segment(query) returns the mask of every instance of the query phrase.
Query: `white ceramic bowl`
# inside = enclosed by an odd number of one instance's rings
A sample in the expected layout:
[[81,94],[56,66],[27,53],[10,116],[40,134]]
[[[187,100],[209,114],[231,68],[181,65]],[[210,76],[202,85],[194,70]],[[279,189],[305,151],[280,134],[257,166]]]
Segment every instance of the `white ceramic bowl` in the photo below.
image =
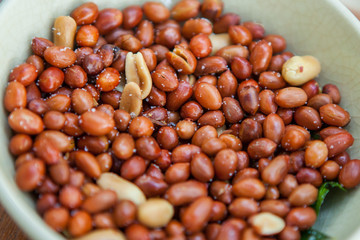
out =
[[[356,140],[350,151],[353,158],[360,158],[359,148],[360,124],[360,86],[359,82],[360,70],[360,24],[352,14],[337,0],[236,0],[225,0],[225,11],[238,13],[243,21],[252,20],[264,24],[267,33],[282,34],[287,40],[289,50],[299,55],[314,55],[321,61],[322,71],[318,79],[321,85],[328,83],[334,83],[338,85],[344,98],[340,104],[352,114],[352,120],[348,130],[352,132]],[[9,71],[15,66],[24,62],[30,52],[30,43],[33,36],[51,38],[51,28],[55,18],[61,15],[67,15],[76,7],[86,1],[83,0],[33,0],[29,1],[21,0],[4,0],[0,5],[0,82],[1,86],[0,99],[3,99],[4,90],[7,83]],[[18,189],[14,181],[14,161],[7,148],[11,131],[7,124],[7,114],[3,108],[3,104],[0,104],[2,115],[0,119],[0,137],[1,141],[0,150],[2,156],[0,162],[0,200],[7,211],[30,238],[38,240],[53,240],[64,238],[48,228],[35,211],[33,198]],[[315,228],[324,232],[338,239],[360,239],[359,231],[360,219],[360,189],[355,189],[346,194],[340,193],[331,194],[322,210],[317,222]],[[98,4],[99,8],[114,7],[121,9],[128,5],[143,4],[144,0],[121,1],[117,0],[92,0]],[[164,4],[170,7],[174,1],[170,0],[163,0]]]

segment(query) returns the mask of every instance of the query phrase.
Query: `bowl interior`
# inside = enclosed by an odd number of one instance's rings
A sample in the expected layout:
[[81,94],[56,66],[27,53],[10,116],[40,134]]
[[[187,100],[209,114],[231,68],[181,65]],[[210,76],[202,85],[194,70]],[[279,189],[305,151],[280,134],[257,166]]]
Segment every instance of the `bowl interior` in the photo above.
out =
[[[225,0],[225,11],[238,13],[244,21],[256,21],[264,25],[267,33],[280,34],[286,38],[288,45],[288,50],[300,55],[312,55],[317,57],[322,65],[322,71],[318,79],[321,85],[328,83],[333,83],[339,86],[343,98],[340,104],[352,114],[352,120],[348,129],[355,138],[355,142],[350,151],[352,158],[359,158],[360,114],[360,86],[358,82],[360,58],[360,24],[341,3],[335,0],[314,1],[310,0],[296,0],[292,1],[284,0]],[[4,90],[7,84],[9,71],[15,66],[24,62],[30,54],[30,43],[33,36],[51,38],[51,28],[55,18],[61,15],[68,15],[72,9],[86,1],[83,0],[76,1],[68,0],[57,1],[37,0],[28,1],[12,0],[4,0],[0,5],[0,34],[2,38],[0,42],[0,88],[0,99],[3,99]],[[34,202],[29,195],[18,190],[14,181],[14,160],[7,148],[11,131],[7,123],[7,114],[1,103],[0,110],[3,114],[0,118],[0,150],[2,157],[0,164],[0,199],[7,211],[24,231],[33,239],[64,239],[48,228],[35,211]],[[335,191],[331,194],[321,212],[315,228],[339,239],[346,239],[353,235],[353,239],[360,239],[354,236],[360,220],[359,207],[360,189],[355,189],[345,194]],[[100,9],[108,7],[115,7],[121,9],[128,5],[143,4],[144,0],[121,1],[111,0],[92,0],[98,4]],[[175,0],[162,0],[169,8]]]

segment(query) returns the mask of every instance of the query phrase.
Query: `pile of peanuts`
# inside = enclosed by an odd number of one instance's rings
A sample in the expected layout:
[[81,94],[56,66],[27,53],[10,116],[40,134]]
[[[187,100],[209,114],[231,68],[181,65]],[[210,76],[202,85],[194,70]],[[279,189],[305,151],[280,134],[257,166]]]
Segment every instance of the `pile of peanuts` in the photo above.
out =
[[315,79],[322,70],[319,61],[313,56],[295,56],[286,50],[286,40],[280,35],[266,34],[262,25],[254,22],[240,22],[240,17],[233,13],[223,13],[223,2],[219,0],[180,0],[169,10],[160,2],[147,2],[140,6],[130,6],[122,10],[110,8],[99,11],[96,4],[89,2],[77,7],[70,15],[57,18],[53,30],[53,41],[38,37],[33,38],[31,46],[33,53],[25,62],[11,70],[3,104],[9,113],[8,122],[14,134],[9,143],[10,152],[15,156],[16,182],[20,189],[35,194],[37,210],[50,227],[66,236],[85,240],[148,239],[211,239],[215,240],[238,239],[248,240],[263,239],[300,239],[300,232],[310,228],[316,221],[316,213],[311,206],[317,199],[319,185],[328,180],[339,181],[345,188],[352,188],[360,183],[360,160],[351,160],[346,150],[353,144],[354,138],[344,128],[350,121],[350,114],[340,106],[341,94],[335,85],[327,84],[321,89]]

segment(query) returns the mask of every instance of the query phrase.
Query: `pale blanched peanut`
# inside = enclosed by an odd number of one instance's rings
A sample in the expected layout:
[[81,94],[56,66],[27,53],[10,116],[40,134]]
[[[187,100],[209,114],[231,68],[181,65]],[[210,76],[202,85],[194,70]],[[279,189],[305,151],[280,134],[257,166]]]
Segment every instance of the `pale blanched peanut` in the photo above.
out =
[[153,199],[149,199],[144,203],[139,206],[137,214],[137,218],[139,222],[148,227],[153,228],[163,227],[167,225],[170,220],[171,220],[174,214],[174,209],[172,205],[166,200],[161,198],[151,198]]
[[131,51],[126,55],[125,66],[125,74],[127,83],[133,82],[139,85],[141,92],[141,99],[145,99],[149,94],[151,90],[152,86],[152,81],[149,69],[148,68],[142,54],[139,52],[135,54],[134,55]]
[[130,82],[125,85],[125,86],[123,90],[120,102],[120,109],[124,110],[130,114],[132,118],[133,118],[139,115],[141,111],[142,107],[141,91],[139,85],[134,82]]
[[72,49],[74,48],[74,41],[77,25],[75,21],[72,17],[68,16],[61,16],[57,18],[56,17],[53,28],[53,37],[55,46],[59,46],[68,47]]
[[266,236],[273,235],[280,233],[285,227],[285,221],[281,218],[271,213],[267,212],[263,212],[252,216],[249,220],[250,223],[256,232],[262,236]]
[[209,35],[209,38],[211,42],[212,46],[212,51],[210,55],[214,55],[217,51],[224,47],[232,45],[232,42],[228,33],[224,33],[220,34],[213,34]]
[[123,200],[123,199],[132,201],[134,204],[139,205],[145,202],[146,198],[144,194],[141,190],[141,189],[131,182],[126,180],[123,178],[113,173],[103,173],[97,181],[97,183],[102,189],[106,189],[113,190],[117,195],[118,200]]
[[117,230],[111,229],[98,229],[100,230],[95,230],[81,237],[74,239],[75,240],[126,240],[126,238],[122,232]]
[[318,76],[321,70],[321,66],[319,60],[312,56],[294,56],[285,62],[282,68],[282,75],[286,82],[293,86],[297,86],[301,85]]

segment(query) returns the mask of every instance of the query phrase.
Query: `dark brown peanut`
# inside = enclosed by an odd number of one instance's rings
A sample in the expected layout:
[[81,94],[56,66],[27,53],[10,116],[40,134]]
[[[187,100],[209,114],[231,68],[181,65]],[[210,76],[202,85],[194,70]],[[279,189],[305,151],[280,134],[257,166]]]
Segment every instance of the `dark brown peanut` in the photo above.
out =
[[8,120],[8,122],[10,126],[14,131],[18,133],[22,133],[32,135],[38,134],[42,132],[44,127],[43,120],[36,114],[26,109],[16,109],[9,115]]
[[259,200],[263,198],[265,196],[266,190],[264,185],[259,179],[253,178],[244,178],[239,181],[235,184],[233,186],[232,193],[239,197],[243,197],[254,198],[255,200]]
[[339,174],[340,170],[340,165],[336,162],[331,160],[327,160],[320,168],[320,172],[322,176],[328,180],[333,180],[337,178]]
[[174,184],[170,186],[166,192],[165,198],[172,204],[175,206],[178,206],[193,202],[195,200],[200,197],[208,196],[207,195],[206,185],[197,181],[191,180],[188,181]]
[[264,168],[265,169],[261,172],[261,176],[264,182],[269,184],[272,185],[277,185],[281,182],[282,182],[286,175],[288,171],[288,168],[289,156],[285,155],[279,155],[270,162],[268,166]]
[[315,222],[317,217],[314,209],[310,207],[306,207],[304,208],[293,208],[289,213],[286,218],[286,224],[290,226],[294,226],[299,228],[301,230],[307,229],[311,227]]
[[262,212],[268,212],[272,213],[281,217],[285,217],[290,210],[289,206],[284,202],[286,201],[278,200],[265,200],[260,203],[260,208]]
[[212,49],[211,41],[210,40],[208,36],[204,34],[199,34],[191,38],[191,40],[189,44],[190,49],[197,58],[202,58],[206,57],[211,53]]
[[253,87],[244,87],[243,89],[239,91],[239,96],[238,94],[240,104],[243,110],[251,115],[255,115],[258,110],[259,106],[259,96],[257,90]]
[[209,125],[214,127],[217,128],[222,127],[225,123],[225,118],[222,112],[217,110],[215,111],[209,111],[202,115],[198,120],[199,127],[200,126]]
[[96,4],[91,2],[88,2],[81,5],[75,9],[71,12],[71,17],[76,21],[77,25],[91,24],[92,23],[95,21],[98,15],[98,8]]
[[61,207],[57,208],[51,208],[47,210],[44,214],[44,220],[50,227],[56,231],[60,232],[64,230],[68,224],[70,218],[70,214],[68,209]]
[[214,33],[218,34],[219,33],[224,33],[228,32],[230,27],[236,25],[238,25],[240,22],[240,16],[234,13],[227,13],[225,14],[224,14],[219,18],[215,20],[213,27]]
[[176,130],[170,127],[166,126],[159,128],[158,133],[156,139],[159,144],[161,148],[169,150],[171,150],[177,146],[179,142],[177,132],[176,134]]
[[314,185],[308,184],[301,184],[293,190],[289,197],[289,201],[292,206],[302,206],[306,205],[308,206],[312,204],[316,201],[318,194],[318,189],[313,186]]
[[219,136],[219,140],[223,141],[226,145],[228,149],[229,148],[235,151],[239,151],[242,150],[242,143],[240,139],[234,135],[232,134],[223,133]]
[[136,205],[132,202],[128,200],[121,200],[115,205],[114,209],[113,216],[115,222],[118,227],[124,227],[129,225],[135,220],[136,216]]
[[[245,59],[249,56],[249,52],[247,48],[243,46],[239,45],[229,45],[231,46],[227,46],[223,47],[216,52],[215,55],[224,58],[228,64],[230,66],[233,60],[237,57],[241,58],[245,58]],[[215,49],[215,46],[213,46],[213,49]]]
[[319,111],[320,107],[324,106],[325,105],[333,103],[330,95],[321,93],[314,96],[309,99],[307,106],[311,107]]
[[55,46],[54,45],[54,43],[49,40],[44,38],[35,37],[32,39],[31,46],[33,53],[41,57],[45,56],[44,55],[44,51],[49,47]]
[[269,157],[273,154],[276,149],[277,144],[271,140],[266,138],[258,138],[260,139],[256,139],[251,142],[250,143],[247,150],[250,158],[255,159],[265,158]]
[[349,133],[345,132],[347,133],[340,133],[329,136],[324,139],[325,144],[327,145],[328,151],[328,156],[330,157],[334,157],[334,156],[343,152],[347,150],[353,144],[354,140],[353,136]]
[[245,27],[240,25],[232,26],[230,26],[228,32],[231,39],[234,44],[240,44],[245,46],[249,45],[252,41],[252,35],[250,31]]
[[196,19],[191,19],[187,20],[183,26],[182,31],[183,36],[187,39],[191,39],[192,37],[201,33],[208,35],[210,35],[212,32],[212,26],[210,21],[204,18],[194,18]]
[[18,167],[16,171],[15,178],[16,183],[19,188],[24,191],[31,191],[35,189],[36,187],[40,186],[45,177],[45,166],[44,162],[38,159],[35,159],[25,162]]
[[281,107],[286,108],[291,108],[298,107],[304,105],[307,101],[308,99],[306,94],[305,91],[300,88],[294,87],[287,87],[280,90],[279,90],[275,98],[275,102]]
[[348,188],[352,188],[359,184],[360,180],[359,175],[360,169],[359,160],[355,159],[357,160],[351,160],[346,163],[340,171],[339,177],[339,181],[344,187]]
[[214,175],[214,167],[209,157],[202,153],[197,153],[192,158],[190,167],[191,173],[194,177],[196,179],[202,182],[208,182],[213,179]]
[[135,145],[137,151],[139,155],[145,158],[145,159],[154,160],[159,157],[160,157],[161,153],[161,150],[158,144],[154,138],[153,137],[143,136],[136,140]]
[[334,104],[327,104],[322,106],[319,110],[321,119],[327,124],[330,125],[334,126],[343,127],[347,125],[350,121],[350,115],[348,112],[338,105]]
[[214,166],[216,177],[221,180],[227,180],[231,178],[234,174],[236,170],[238,163],[238,158],[235,151],[231,149],[223,149],[218,152],[215,157],[214,162]]
[[319,85],[315,80],[311,80],[309,81],[303,85],[302,84],[302,88],[306,93],[309,99],[318,94],[319,94],[320,88],[319,90]]
[[231,215],[238,218],[245,218],[250,216],[260,211],[259,205],[258,204],[255,200],[248,198],[237,198],[229,205],[228,209]]
[[208,221],[210,220],[213,201],[210,197],[201,197],[194,201],[184,212],[181,218],[181,222],[182,222],[187,232],[192,233],[201,231],[205,226]]
[[170,12],[162,3],[156,2],[146,2],[143,6],[143,10],[146,17],[150,20],[155,23],[159,23],[164,21],[168,19],[170,16]]
[[71,48],[57,46],[53,46],[46,49],[44,53],[44,57],[47,62],[52,65],[59,68],[65,68],[70,66],[75,63],[76,59],[76,55],[73,50],[69,49]]
[[92,177],[97,178],[99,177],[101,173],[101,169],[99,164],[95,157],[91,154],[87,152],[81,150],[79,151],[74,152],[74,156],[76,165],[85,173],[89,176]]
[[79,123],[81,128],[87,133],[94,136],[100,136],[108,134],[115,126],[115,123],[112,117],[107,114],[103,112],[99,111],[89,111],[84,113],[80,116]]
[[244,120],[241,123],[239,130],[239,137],[242,143],[246,143],[244,144],[251,142],[251,141],[262,137],[262,127],[260,123],[252,119],[248,118]]
[[108,150],[109,142],[108,143],[109,140],[104,136],[99,137],[95,136],[87,136],[89,135],[79,138],[77,144],[78,148],[81,149],[86,150],[94,154],[99,154]]
[[73,88],[79,88],[84,87],[87,82],[87,77],[86,73],[81,66],[77,65],[75,65],[65,69],[65,71],[64,80],[66,84]]
[[315,186],[315,187],[319,187],[322,183],[322,178],[321,174],[317,170],[310,168],[301,168],[297,174],[296,173],[296,178],[299,184],[300,183],[309,183]]
[[236,94],[237,86],[237,81],[234,75],[229,70],[220,75],[220,76],[217,83],[217,87],[220,93],[223,98],[228,97],[232,97]]
[[84,201],[82,205],[82,209],[92,214],[94,213],[98,213],[102,211],[104,211],[110,208],[114,205],[115,205],[117,198],[116,193],[110,190],[101,190],[89,197]]
[[209,75],[214,74],[218,74],[223,72],[227,70],[227,63],[225,59],[219,56],[209,56],[211,57],[207,57],[200,59],[197,63],[196,68],[194,74],[197,76]]
[[250,62],[253,66],[253,74],[258,75],[262,72],[266,71],[270,63],[273,51],[273,49],[271,45],[267,41],[263,40],[262,40],[257,43],[256,44],[250,55]]
[[242,108],[241,108],[239,103],[237,100],[230,97],[226,97],[224,98],[223,99],[222,110],[224,114],[226,121],[230,123],[237,123],[241,121],[243,119],[244,115]]
[[270,90],[264,90],[259,93],[259,108],[261,112],[267,115],[271,114],[276,113],[278,107],[276,103],[275,105],[275,94]]
[[170,49],[171,49],[176,45],[180,43],[181,37],[180,29],[175,27],[169,27],[161,29],[160,29],[156,32],[155,43],[165,46]]
[[71,217],[70,218],[68,225],[68,230],[71,235],[75,237],[77,237],[85,234],[90,231],[91,231],[92,227],[92,220],[90,214],[84,211],[78,211]]
[[123,15],[121,11],[117,9],[113,8],[107,8],[100,11],[95,23],[95,27],[98,29],[100,34],[102,35],[106,34],[110,32],[121,25],[123,21]]
[[264,37],[264,41],[265,40],[269,42],[270,42],[273,49],[273,53],[279,53],[285,50],[286,48],[286,41],[282,36],[273,34],[269,34]]
[[180,1],[176,4],[174,6],[171,10],[171,17],[177,21],[185,21],[191,18],[192,18],[196,17],[199,13],[200,3],[198,0],[184,0]]
[[[146,47],[150,47],[152,44],[154,40],[154,27],[152,23],[150,21],[146,20],[142,20],[138,25],[138,27],[135,35],[137,39],[139,39],[142,46]],[[156,55],[156,51],[153,49],[155,53]]]
[[7,111],[11,112],[17,108],[22,108],[26,107],[27,101],[27,94],[26,89],[23,84],[20,83],[15,81],[9,83],[5,91],[4,102],[4,106]]
[[253,22],[244,22],[243,25],[244,26],[250,31],[253,36],[254,39],[262,39],[264,36],[265,31],[264,27],[260,24]]
[[286,86],[286,83],[280,73],[279,73],[272,71],[264,71],[266,72],[262,72],[259,77],[259,85],[264,88],[268,88],[269,89],[274,90],[282,88]]
[[317,130],[321,128],[322,124],[319,113],[313,108],[305,106],[302,106],[295,111],[294,116],[295,122],[299,125],[304,127],[310,130]]
[[154,85],[159,89],[166,92],[171,92],[178,88],[179,84],[179,82],[177,76],[171,71],[167,69],[163,68],[162,69],[158,69],[154,71],[151,75]]
[[180,182],[184,182],[189,178],[190,174],[190,164],[188,163],[176,163],[169,167],[165,173],[165,180],[168,184],[172,184]]
[[179,82],[179,84],[178,88],[174,91],[168,94],[167,97],[166,102],[166,106],[168,110],[175,111],[179,109],[191,96],[193,92],[191,85],[186,81],[183,80]]
[[333,84],[327,84],[323,86],[322,91],[324,93],[330,95],[333,102],[333,103],[338,104],[340,103],[341,99],[340,91],[339,90],[337,86]]

